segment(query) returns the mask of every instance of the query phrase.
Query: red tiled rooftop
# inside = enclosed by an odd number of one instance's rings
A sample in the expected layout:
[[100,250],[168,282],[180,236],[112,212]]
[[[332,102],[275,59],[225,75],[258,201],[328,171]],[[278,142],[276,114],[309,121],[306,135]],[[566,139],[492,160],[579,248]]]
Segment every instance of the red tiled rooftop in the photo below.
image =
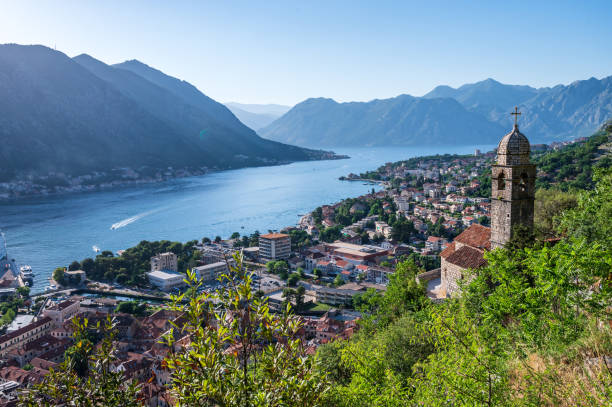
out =
[[481,249],[490,249],[490,244],[491,232],[490,228],[483,226],[479,224],[473,224],[460,234],[455,240],[457,242],[473,247]]
[[45,317],[37,321],[23,327],[11,333],[0,336],[0,343],[3,343],[13,338],[18,337],[24,333],[34,329],[47,323],[52,321],[50,317]]
[[446,258],[452,254],[455,250],[455,242],[452,242],[440,253],[440,257],[445,258]]
[[260,238],[269,239],[274,239],[289,238],[289,235],[280,233],[272,233],[268,234],[260,235]]
[[446,261],[450,263],[466,269],[468,268],[472,269],[476,269],[486,265],[487,263],[483,256],[483,252],[468,246],[463,246],[446,258]]

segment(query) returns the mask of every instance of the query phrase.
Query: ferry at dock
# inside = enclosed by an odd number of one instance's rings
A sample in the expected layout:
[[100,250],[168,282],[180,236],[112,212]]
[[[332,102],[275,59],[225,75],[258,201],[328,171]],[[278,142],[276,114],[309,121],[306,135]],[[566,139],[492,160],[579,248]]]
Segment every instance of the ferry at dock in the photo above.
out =
[[20,267],[20,273],[21,277],[25,284],[26,284],[31,287],[33,283],[34,274],[31,267],[28,265],[24,265]]

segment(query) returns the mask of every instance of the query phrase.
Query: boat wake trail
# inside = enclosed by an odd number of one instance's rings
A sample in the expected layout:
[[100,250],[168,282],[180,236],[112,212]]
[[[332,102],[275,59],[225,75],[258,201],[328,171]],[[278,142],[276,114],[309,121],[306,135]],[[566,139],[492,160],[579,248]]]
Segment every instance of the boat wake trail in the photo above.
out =
[[125,219],[115,223],[111,225],[110,229],[113,230],[119,229],[124,227],[144,217],[154,213],[160,210],[161,209],[157,209],[157,210],[148,211]]

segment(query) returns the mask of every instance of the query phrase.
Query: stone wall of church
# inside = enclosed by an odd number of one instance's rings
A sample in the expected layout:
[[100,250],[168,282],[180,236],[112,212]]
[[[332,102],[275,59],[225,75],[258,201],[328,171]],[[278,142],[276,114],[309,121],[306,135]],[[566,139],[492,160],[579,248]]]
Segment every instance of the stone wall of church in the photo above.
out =
[[510,240],[514,226],[523,225],[533,228],[536,169],[534,164],[524,164],[515,166],[492,165],[491,224],[491,243],[492,249],[502,246]]
[[463,273],[464,269],[458,266],[448,262],[443,258],[441,260],[441,282],[443,287],[445,288],[447,297],[454,297],[460,293],[460,288],[458,282],[464,279]]

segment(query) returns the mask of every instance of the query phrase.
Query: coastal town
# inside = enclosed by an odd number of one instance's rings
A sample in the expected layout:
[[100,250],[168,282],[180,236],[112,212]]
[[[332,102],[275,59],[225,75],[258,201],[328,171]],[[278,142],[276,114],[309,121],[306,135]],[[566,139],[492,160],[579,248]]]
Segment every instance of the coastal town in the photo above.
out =
[[[168,389],[171,374],[163,362],[168,353],[189,345],[190,335],[181,335],[182,318],[181,313],[168,308],[169,295],[184,292],[189,288],[185,272],[191,270],[202,291],[211,292],[223,286],[220,277],[236,265],[234,255],[238,252],[252,280],[253,295],[266,299],[272,311],[282,313],[289,303],[303,323],[299,333],[310,355],[320,346],[338,338],[349,339],[358,329],[362,314],[356,305],[362,295],[385,292],[399,262],[410,259],[420,268],[417,278],[431,301],[442,301],[458,292],[463,270],[483,266],[483,251],[508,239],[509,233],[502,224],[490,230],[492,207],[491,197],[503,190],[503,180],[496,178],[495,169],[504,158],[503,151],[482,153],[476,149],[473,155],[453,155],[422,157],[385,165],[373,172],[343,177],[348,182],[381,182],[384,189],[329,205],[324,205],[301,217],[297,225],[263,234],[256,232],[247,237],[235,232],[229,239],[204,239],[183,244],[163,242],[153,250],[166,249],[150,256],[139,280],[109,274],[104,265],[132,256],[131,249],[116,253],[100,252],[95,260],[88,259],[59,268],[53,273],[51,290],[29,296],[31,269],[18,270],[4,248],[2,258],[4,267],[0,281],[3,310],[3,333],[0,337],[0,405],[15,406],[18,391],[42,380],[55,367],[62,362],[74,344],[75,320],[87,320],[91,323],[104,322],[110,315],[115,320],[117,353],[113,368],[129,379],[143,384],[142,393],[149,406],[173,405]],[[532,186],[520,190],[533,201],[536,168],[523,156],[520,166],[532,175],[524,181]],[[171,349],[161,338],[173,331],[175,341]]]
[[[488,224],[490,205],[488,198],[468,196],[480,186],[478,179],[494,155],[477,152],[472,156],[419,160],[415,168],[387,165],[378,170],[386,189],[329,205],[325,205],[302,217],[296,226],[270,233],[241,238],[237,233],[230,239],[203,240],[192,245],[198,262],[190,267],[204,290],[213,290],[220,284],[217,280],[232,264],[232,254],[240,250],[254,282],[253,289],[258,296],[266,297],[272,310],[279,312],[290,301],[303,322],[302,336],[311,354],[317,347],[336,338],[349,338],[357,329],[361,315],[353,306],[355,297],[369,291],[384,292],[397,263],[411,255],[420,264],[430,297],[435,300],[445,295],[440,290],[439,255],[461,231],[475,223]],[[147,383],[145,391],[149,405],[164,405],[169,374],[161,365],[168,351],[160,342],[161,338],[181,317],[163,305],[169,293],[178,293],[186,287],[185,270],[179,268],[178,254],[168,251],[151,256],[145,284],[130,287],[111,281],[96,281],[85,271],[74,265],[54,274],[53,289],[40,295],[25,296],[13,320],[6,326],[0,340],[2,394],[4,406],[13,401],[17,390],[42,380],[49,370],[63,361],[65,352],[72,346],[73,318],[101,321],[110,313],[117,319],[119,352],[115,367],[130,379],[146,382],[153,371],[155,380]],[[17,289],[28,286],[21,272],[13,267],[6,270],[0,280],[5,298],[18,296]],[[120,304],[143,304],[139,313],[133,314],[134,308]],[[176,346],[183,346],[189,338],[177,338]]]

